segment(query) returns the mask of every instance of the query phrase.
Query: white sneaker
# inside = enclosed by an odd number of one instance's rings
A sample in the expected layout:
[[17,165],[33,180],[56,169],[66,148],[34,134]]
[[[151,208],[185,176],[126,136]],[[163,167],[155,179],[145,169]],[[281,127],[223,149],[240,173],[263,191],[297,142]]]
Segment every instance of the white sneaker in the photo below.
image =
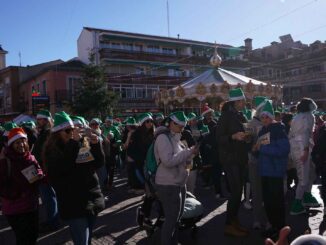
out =
[[260,222],[256,221],[253,223],[253,229],[256,230],[260,230],[261,229],[261,225]]
[[245,201],[244,204],[245,209],[250,210],[252,209],[252,205],[251,205],[250,201]]

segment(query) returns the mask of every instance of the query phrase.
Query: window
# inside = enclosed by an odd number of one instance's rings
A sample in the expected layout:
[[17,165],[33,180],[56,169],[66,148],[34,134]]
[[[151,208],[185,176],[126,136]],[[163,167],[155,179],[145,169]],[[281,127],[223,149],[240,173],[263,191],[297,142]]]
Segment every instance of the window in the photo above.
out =
[[157,86],[147,86],[147,95],[146,97],[150,99],[155,98],[155,94],[159,91],[159,87]]
[[135,44],[134,47],[134,51],[142,51],[143,50],[143,46],[139,44]]
[[176,54],[176,50],[172,48],[166,48],[166,47],[162,49],[162,52],[165,54],[175,55]]
[[168,69],[168,76],[174,76],[175,74],[175,70],[173,69]]
[[122,46],[124,50],[127,50],[132,51],[133,49],[133,44],[131,43],[123,43]]
[[44,95],[48,94],[47,93],[46,80],[43,80],[42,83],[42,89],[43,89],[41,94]]
[[111,48],[116,49],[120,49],[120,43],[112,42],[111,43]]
[[81,79],[78,77],[68,77],[66,85],[67,91],[67,98],[65,99],[69,100],[73,100],[74,99],[74,95],[76,92],[76,91],[80,84]]
[[137,89],[136,87],[136,98],[139,99],[143,99],[145,96],[145,89],[143,88],[138,87]]
[[136,74],[143,75],[145,74],[145,69],[142,67],[136,67]]
[[127,99],[131,99],[135,97],[134,95],[134,91],[133,87],[122,87],[121,90],[121,98]]
[[121,90],[120,86],[113,86],[112,88],[113,92],[114,92],[120,96],[121,98]]
[[156,45],[148,45],[147,48],[148,53],[149,52],[156,53],[160,53],[160,47]]
[[308,88],[308,92],[312,92],[313,93],[318,92],[322,92],[322,88],[321,84],[316,84],[312,85],[309,85]]

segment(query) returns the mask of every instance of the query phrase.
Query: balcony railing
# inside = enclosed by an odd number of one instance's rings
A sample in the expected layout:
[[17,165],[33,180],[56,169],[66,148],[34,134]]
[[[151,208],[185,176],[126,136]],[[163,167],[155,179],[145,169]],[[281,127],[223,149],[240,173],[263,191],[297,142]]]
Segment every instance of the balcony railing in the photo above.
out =
[[173,62],[178,61],[177,64],[186,64],[205,65],[209,65],[209,57],[202,56],[182,55],[171,54],[161,53],[153,53],[142,51],[137,51],[118,49],[106,48],[102,48],[100,51],[101,59],[109,58],[114,59],[120,59],[135,60],[142,61],[163,62],[167,62],[169,63]]

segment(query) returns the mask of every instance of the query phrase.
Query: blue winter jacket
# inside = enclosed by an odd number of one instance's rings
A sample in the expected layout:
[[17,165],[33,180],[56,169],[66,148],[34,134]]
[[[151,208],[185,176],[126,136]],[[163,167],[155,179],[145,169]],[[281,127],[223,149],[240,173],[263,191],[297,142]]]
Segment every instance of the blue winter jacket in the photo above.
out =
[[288,159],[288,155],[290,151],[290,144],[288,138],[286,134],[284,125],[277,123],[273,123],[268,126],[261,129],[258,135],[259,137],[269,132],[270,134],[270,144],[265,145],[261,145],[259,152],[259,159],[258,157],[259,165],[259,171],[261,176],[278,177],[284,177],[287,167]]

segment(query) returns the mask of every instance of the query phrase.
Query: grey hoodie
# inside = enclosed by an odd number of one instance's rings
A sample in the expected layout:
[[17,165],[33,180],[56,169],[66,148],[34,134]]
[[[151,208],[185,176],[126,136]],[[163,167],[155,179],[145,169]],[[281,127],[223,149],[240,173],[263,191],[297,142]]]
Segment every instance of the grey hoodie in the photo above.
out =
[[[170,132],[167,134],[160,134],[156,139],[154,146],[154,151],[156,160],[159,165],[156,174],[155,179],[155,183],[159,185],[168,185],[185,186],[189,172],[186,168],[186,163],[191,161],[192,153],[190,149],[186,148],[182,144],[180,140],[182,134],[174,134]],[[156,130],[155,134],[167,129],[166,127],[160,127]]]

